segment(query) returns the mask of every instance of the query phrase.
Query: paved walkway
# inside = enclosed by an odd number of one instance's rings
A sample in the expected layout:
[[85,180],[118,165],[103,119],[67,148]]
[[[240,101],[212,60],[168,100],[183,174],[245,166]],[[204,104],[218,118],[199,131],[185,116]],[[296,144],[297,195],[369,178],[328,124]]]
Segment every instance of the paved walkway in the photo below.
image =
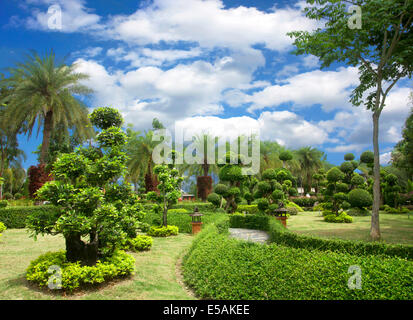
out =
[[259,230],[248,229],[238,228],[229,228],[230,235],[231,237],[249,241],[261,243],[266,243],[269,238],[269,236],[267,232]]

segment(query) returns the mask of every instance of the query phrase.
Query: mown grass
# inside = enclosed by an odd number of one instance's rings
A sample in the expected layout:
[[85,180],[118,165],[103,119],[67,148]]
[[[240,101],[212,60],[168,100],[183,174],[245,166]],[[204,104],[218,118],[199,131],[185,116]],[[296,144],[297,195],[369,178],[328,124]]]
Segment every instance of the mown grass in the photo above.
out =
[[192,241],[192,236],[186,234],[165,238],[154,238],[154,242],[151,250],[146,252],[132,253],[136,260],[136,271],[133,276],[106,284],[100,287],[77,292],[72,295],[63,296],[59,291],[41,290],[28,282],[25,278],[25,272],[30,262],[47,251],[55,251],[64,249],[64,239],[60,236],[50,236],[40,237],[35,241],[29,237],[26,229],[9,229],[4,232],[0,244],[0,300],[63,299],[72,299],[115,300],[119,299],[126,300],[152,300],[193,299],[192,295],[178,282],[176,270],[176,263],[190,245]]
[[[328,223],[324,221],[320,212],[303,212],[289,218],[287,222],[287,226],[290,230],[301,234],[314,235],[322,237],[355,240],[369,241],[369,236],[371,221],[371,216],[359,216],[353,217],[353,223]],[[408,244],[413,245],[413,217],[408,218],[407,214],[388,214],[380,212],[380,228],[382,236],[382,240],[387,243],[402,244]]]

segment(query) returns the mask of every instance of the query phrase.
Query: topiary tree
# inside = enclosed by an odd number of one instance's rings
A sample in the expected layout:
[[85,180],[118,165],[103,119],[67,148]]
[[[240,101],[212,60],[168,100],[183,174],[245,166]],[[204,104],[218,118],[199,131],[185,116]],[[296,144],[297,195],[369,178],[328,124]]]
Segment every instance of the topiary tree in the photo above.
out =
[[28,218],[28,226],[35,238],[38,234],[63,234],[66,245],[66,257],[69,262],[79,262],[83,265],[95,265],[98,259],[112,256],[116,249],[122,246],[123,239],[136,236],[136,232],[139,227],[139,222],[143,217],[143,209],[129,184],[117,182],[125,176],[127,158],[122,149],[126,142],[126,136],[118,126],[121,122],[116,119],[113,123],[105,118],[104,114],[118,114],[104,109],[102,114],[95,110],[92,122],[95,126],[104,128],[96,137],[96,146],[82,147],[71,153],[60,155],[54,164],[52,172],[56,181],[47,182],[36,192],[39,199],[48,201],[58,208],[57,214],[46,216],[33,215]]
[[168,210],[172,205],[177,203],[178,200],[181,195],[181,185],[183,178],[179,176],[179,171],[171,166],[165,165],[158,165],[154,167],[154,172],[158,177],[159,182],[158,186],[159,194],[153,191],[149,192],[147,195],[147,199],[156,202],[160,208],[163,217],[162,222],[164,227],[168,227],[167,220],[167,214]]
[[347,161],[351,161],[355,159],[355,158],[354,154],[350,153],[348,153],[344,155],[344,160]]
[[351,191],[350,191],[348,195],[348,201],[351,205],[352,207],[356,207],[360,209],[362,209],[371,205],[372,205],[372,198],[369,192],[363,189],[355,189]]
[[384,203],[391,206],[395,208],[399,208],[400,198],[400,193],[402,189],[401,188],[398,183],[399,181],[398,177],[394,174],[388,174],[384,177],[383,181],[382,186],[383,197]]
[[222,198],[223,197],[214,192],[212,193],[210,193],[207,198],[208,202],[212,203],[213,204],[215,208],[219,208],[221,204]]
[[293,159],[293,155],[291,151],[287,150],[282,152],[279,154],[279,159],[283,161],[283,168],[285,168],[285,162],[288,161],[292,160]]

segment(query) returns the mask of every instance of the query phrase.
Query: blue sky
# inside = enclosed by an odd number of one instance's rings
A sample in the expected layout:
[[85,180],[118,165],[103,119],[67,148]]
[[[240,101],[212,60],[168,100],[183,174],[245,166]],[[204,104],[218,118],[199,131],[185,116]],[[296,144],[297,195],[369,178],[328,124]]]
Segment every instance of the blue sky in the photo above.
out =
[[[347,151],[357,155],[371,148],[372,124],[370,112],[350,105],[348,99],[352,89],[358,82],[357,69],[338,64],[322,70],[315,56],[295,56],[291,54],[292,40],[285,33],[295,30],[312,30],[317,25],[305,17],[301,10],[305,2],[284,1],[192,0],[117,1],[113,0],[9,0],[0,2],[0,68],[6,68],[21,60],[23,54],[32,48],[41,54],[52,49],[59,58],[66,57],[67,63],[77,63],[79,70],[91,75],[86,84],[96,91],[87,101],[88,107],[111,106],[120,109],[126,120],[140,130],[148,129],[155,116],[172,129],[175,124],[194,130],[208,130],[218,134],[259,125],[262,139],[275,141],[290,148],[312,145],[326,152],[328,161],[339,164]],[[405,78],[392,90],[381,118],[380,129],[380,143],[382,162],[387,162],[392,148],[401,138],[401,130],[410,108],[408,98],[413,83]],[[39,137],[20,137],[19,141],[28,157],[25,168],[37,161],[32,153],[41,142],[41,132]],[[58,4],[61,9],[62,24],[60,29],[50,29],[51,6]]]

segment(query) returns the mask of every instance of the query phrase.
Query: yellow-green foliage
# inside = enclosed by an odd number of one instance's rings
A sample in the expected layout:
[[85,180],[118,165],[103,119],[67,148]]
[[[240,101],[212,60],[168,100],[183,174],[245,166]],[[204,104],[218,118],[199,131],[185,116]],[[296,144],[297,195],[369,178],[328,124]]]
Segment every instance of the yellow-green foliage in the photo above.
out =
[[[37,284],[41,287],[47,287],[52,274],[48,272],[50,266],[57,266],[61,268],[61,288],[65,291],[69,292],[87,285],[96,285],[115,278],[124,277],[134,273],[135,259],[131,256],[122,251],[116,251],[114,255],[103,260],[98,260],[97,264],[93,266],[82,266],[78,263],[71,263],[66,260],[65,250],[58,252],[49,252],[40,256],[29,264],[26,274],[26,279]],[[59,276],[55,274],[54,277]]]
[[157,237],[166,237],[178,234],[179,230],[177,226],[173,226],[169,225],[170,226],[164,227],[165,226],[159,227],[152,226],[149,230],[147,234],[150,236]]
[[3,232],[7,229],[5,225],[1,222],[0,223],[0,238],[2,236],[2,232]]
[[143,235],[138,235],[137,237],[129,239],[126,239],[123,249],[131,251],[145,251],[150,249],[153,243],[153,241],[152,237]]
[[297,212],[304,212],[304,211],[300,206],[295,203],[291,201],[287,201],[285,205],[288,208],[295,208],[299,211]]
[[170,209],[168,210],[168,214],[171,213],[181,213],[183,214],[188,213],[190,212],[186,209],[182,208],[177,208],[175,209]]

